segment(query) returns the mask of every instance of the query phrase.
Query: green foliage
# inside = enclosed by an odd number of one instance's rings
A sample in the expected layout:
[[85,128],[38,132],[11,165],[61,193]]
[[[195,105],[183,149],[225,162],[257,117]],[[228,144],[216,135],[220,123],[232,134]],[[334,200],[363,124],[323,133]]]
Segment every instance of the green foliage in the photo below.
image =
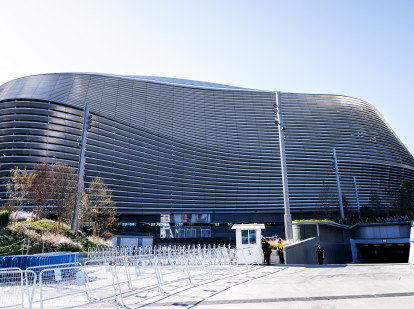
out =
[[43,219],[38,221],[32,222],[25,222],[32,225],[40,227],[51,233],[59,232],[60,233],[72,239],[77,239],[76,235],[67,225],[63,224],[64,225],[59,225],[58,222],[51,220],[45,219]]
[[[408,216],[410,215],[398,216],[382,216],[384,217],[375,216],[371,208],[366,206],[363,211],[361,206],[361,218],[356,217],[347,217],[342,219],[334,220],[307,219],[301,220],[294,220],[293,222],[311,221],[318,222],[334,222],[345,225],[350,226],[361,223],[376,223],[397,222],[404,222],[414,220],[414,215]],[[363,213],[368,217],[363,217],[362,214]]]
[[49,232],[53,232],[53,231],[56,227],[56,223],[55,221],[43,219],[43,220],[32,222],[30,222],[31,225],[36,226],[43,228]]
[[0,237],[0,255],[11,254],[17,254],[21,253],[21,246],[22,246],[20,238],[6,230],[5,234],[1,236]]
[[81,204],[86,204],[81,212],[84,221],[94,223],[91,228],[93,232],[93,237],[97,236],[108,237],[112,236],[112,231],[114,230],[117,219],[115,209],[114,210],[115,204],[112,200],[112,193],[101,177],[96,177],[91,182],[87,190],[87,199]]
[[398,222],[404,222],[409,221],[414,219],[414,218],[406,215],[404,216],[396,216],[376,217],[365,218],[361,217],[360,219],[352,218],[348,218],[340,219],[338,223],[350,226],[361,223],[377,223]]
[[[94,222],[93,228],[94,238],[87,238],[82,232],[74,233],[67,224],[71,223],[73,215],[74,205],[78,191],[77,176],[77,171],[66,163],[57,162],[50,166],[45,162],[40,165],[36,165],[32,172],[18,168],[11,169],[10,176],[5,184],[8,201],[4,204],[6,211],[0,211],[0,225],[8,224],[0,237],[0,253],[14,253],[18,247],[21,253],[23,240],[30,240],[30,248],[35,248],[38,252],[47,251],[82,251],[93,246],[111,246],[111,243],[96,236],[110,237],[116,223],[115,205],[111,197],[111,192],[100,177],[94,178],[88,189],[88,194],[83,191],[81,197],[82,211],[81,216],[86,224]],[[15,220],[8,215],[13,211],[17,212],[29,201],[33,205],[36,216],[21,222],[7,222]],[[56,217],[58,221],[43,219],[39,220],[47,209],[53,209],[48,215]]]
[[7,224],[9,221],[9,211],[7,210],[2,210],[4,211],[0,211],[0,225]]
[[64,223],[70,224],[72,220],[74,207],[77,191],[77,171],[71,166],[66,163],[56,162],[51,167],[51,172],[52,178],[49,187],[51,192],[50,196],[52,203],[54,207],[54,213],[58,218],[59,222],[61,225]]
[[301,219],[297,220],[293,220],[293,222],[311,221],[318,222],[333,222],[332,220],[328,219]]
[[[14,167],[16,168],[10,170],[10,176],[5,185],[6,189],[6,195],[9,201],[5,206],[9,208],[10,212],[18,211],[21,210],[22,205],[26,204],[28,194],[29,194],[32,183],[36,176],[36,174],[27,171],[27,169],[22,170],[18,167]],[[15,218],[11,218],[12,221]]]
[[17,242],[21,240],[16,236],[17,235],[12,234],[7,231],[6,232],[4,235],[0,236],[0,247],[3,247],[8,246]]
[[[51,220],[43,219],[35,222],[31,221],[27,221],[9,224],[5,230],[5,235],[0,236],[0,254],[21,254],[22,242],[23,239],[30,240],[30,254],[42,252],[43,242],[45,247],[45,252],[52,251],[70,251],[75,252],[86,251],[88,247],[93,247],[99,245],[88,238],[82,233],[76,234],[71,231],[69,226]],[[96,240],[100,246],[108,246],[109,244],[102,239],[96,237]]]
[[372,208],[367,206],[362,206],[360,209],[360,217],[365,218],[374,218],[375,216],[375,214]]
[[95,247],[98,245],[87,238],[85,237],[84,237],[82,238],[81,239],[81,243],[84,249],[85,248],[91,247]]
[[51,188],[53,176],[50,170],[47,162],[42,162],[44,163],[35,165],[32,171],[36,176],[33,181],[28,197],[31,203],[34,207],[33,211],[36,215],[34,217],[35,220],[39,220],[46,215],[47,207],[46,207],[50,202],[52,195],[53,197]]

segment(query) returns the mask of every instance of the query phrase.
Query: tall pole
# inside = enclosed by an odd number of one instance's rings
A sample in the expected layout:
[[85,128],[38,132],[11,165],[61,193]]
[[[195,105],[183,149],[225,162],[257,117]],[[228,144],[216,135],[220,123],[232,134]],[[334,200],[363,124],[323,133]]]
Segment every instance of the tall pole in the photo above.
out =
[[282,180],[283,186],[284,208],[285,212],[284,216],[285,234],[286,239],[293,239],[292,217],[290,213],[289,191],[288,188],[288,180],[286,163],[285,146],[285,128],[283,122],[280,91],[276,92],[275,121],[278,125],[279,138],[280,154],[281,164]]
[[340,208],[340,213],[342,220],[344,217],[344,213],[342,197],[340,181],[339,174],[338,166],[337,161],[336,149],[334,148],[333,147],[333,152],[334,168],[336,176],[337,187],[339,200]]
[[82,137],[80,145],[80,152],[78,170],[77,191],[74,210],[72,222],[71,226],[71,230],[76,233],[79,227],[79,208],[81,196],[83,190],[84,184],[85,158],[86,139],[88,131],[88,127],[90,124],[90,119],[91,117],[89,113],[89,103],[85,103],[83,119],[83,124]]
[[353,183],[355,191],[355,193],[357,204],[358,215],[360,218],[360,210],[359,195],[357,185],[356,178],[357,177],[353,176]]

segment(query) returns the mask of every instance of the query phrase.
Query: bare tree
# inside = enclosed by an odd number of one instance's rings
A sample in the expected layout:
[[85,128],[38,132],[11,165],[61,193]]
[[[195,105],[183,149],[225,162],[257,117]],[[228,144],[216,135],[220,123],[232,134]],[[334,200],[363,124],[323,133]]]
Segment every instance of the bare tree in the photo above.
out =
[[31,190],[28,197],[31,200],[35,207],[33,211],[35,220],[40,220],[44,214],[43,214],[51,197],[51,184],[52,174],[50,170],[47,162],[43,162],[42,164],[38,164],[34,167],[32,171],[36,176],[32,183]]
[[344,194],[342,194],[342,202],[343,204],[344,214],[346,218],[351,216],[352,215],[352,211],[350,206],[349,203],[347,196]]
[[57,162],[52,165],[51,172],[51,179],[50,186],[51,200],[54,207],[54,210],[60,224],[66,223],[70,223],[72,216],[76,196],[77,192],[77,173],[75,169],[66,163]]
[[379,194],[375,191],[371,191],[370,193],[369,200],[369,206],[373,211],[375,214],[375,216],[379,216],[381,212],[382,208],[382,201]]
[[331,210],[333,195],[330,187],[324,179],[322,185],[320,192],[319,193],[319,206],[320,210],[317,216],[320,216],[325,219],[330,217],[332,211]]
[[90,222],[92,216],[91,213],[91,209],[89,206],[89,199],[87,194],[84,189],[83,191],[82,189],[80,201],[79,216],[79,227],[86,226],[88,226]]
[[100,177],[96,177],[90,184],[87,190],[88,200],[88,210],[83,212],[88,215],[89,222],[93,223],[92,225],[93,235],[94,237],[99,236],[109,237],[114,228],[116,221],[115,203],[112,201],[111,192]]
[[398,192],[397,190],[389,189],[385,192],[384,199],[384,203],[386,210],[386,214],[387,216],[394,215],[398,212]]
[[414,210],[414,183],[410,181],[405,181],[401,186],[398,193],[398,207],[400,214],[412,214]]
[[[6,184],[6,195],[9,200],[6,204],[6,208],[9,208],[10,212],[15,212],[20,211],[22,207],[27,201],[27,197],[33,181],[35,179],[36,175],[33,173],[28,172],[26,168],[22,170],[18,167],[14,167],[16,168],[10,170],[10,177]],[[12,215],[11,220],[15,219]]]

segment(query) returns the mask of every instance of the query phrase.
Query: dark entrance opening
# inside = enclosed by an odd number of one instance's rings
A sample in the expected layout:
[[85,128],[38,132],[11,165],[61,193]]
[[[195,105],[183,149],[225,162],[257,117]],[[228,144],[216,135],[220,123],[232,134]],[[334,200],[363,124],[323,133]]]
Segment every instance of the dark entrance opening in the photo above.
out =
[[361,259],[363,263],[408,263],[410,245],[407,243],[401,243],[399,244],[357,244],[358,250],[360,254]]

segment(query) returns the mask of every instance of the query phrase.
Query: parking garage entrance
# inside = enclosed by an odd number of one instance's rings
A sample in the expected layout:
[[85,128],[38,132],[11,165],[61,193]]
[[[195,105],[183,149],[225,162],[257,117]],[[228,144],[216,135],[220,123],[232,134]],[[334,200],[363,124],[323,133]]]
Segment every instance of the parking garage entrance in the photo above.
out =
[[356,244],[358,250],[359,256],[359,261],[363,263],[408,263],[410,244],[408,243],[388,243],[386,244]]

